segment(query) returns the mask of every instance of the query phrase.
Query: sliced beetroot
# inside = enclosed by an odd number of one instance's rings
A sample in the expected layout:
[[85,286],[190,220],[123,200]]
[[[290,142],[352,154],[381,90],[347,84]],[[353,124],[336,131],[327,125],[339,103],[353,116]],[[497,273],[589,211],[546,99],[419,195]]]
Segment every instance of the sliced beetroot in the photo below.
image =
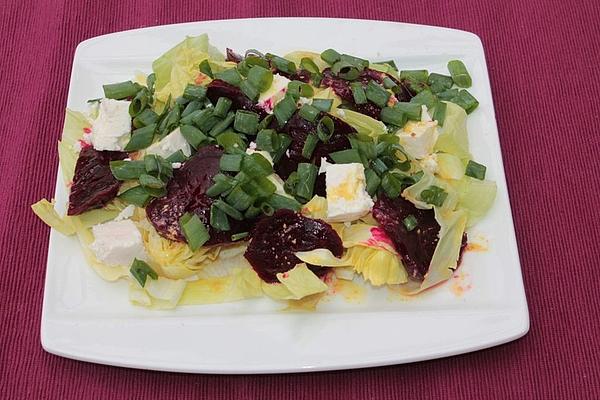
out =
[[210,239],[206,244],[210,245],[231,242],[231,234],[247,231],[251,228],[252,221],[230,221],[231,231],[221,232],[210,227],[209,222],[210,209],[213,199],[206,195],[206,190],[213,184],[212,179],[219,171],[219,161],[223,151],[215,146],[206,146],[201,149],[179,169],[174,171],[174,175],[167,186],[167,195],[152,201],[146,208],[148,218],[160,235],[174,241],[186,241],[179,226],[179,220],[184,213],[188,212],[196,214],[209,229]]
[[[429,269],[429,265],[438,241],[439,225],[435,219],[433,210],[425,210],[417,209],[411,202],[400,197],[391,199],[384,195],[380,194],[373,208],[373,216],[395,244],[396,249],[400,255],[410,277],[417,280],[422,280]],[[418,221],[417,227],[411,231],[407,230],[402,220],[412,214]]]
[[69,197],[68,215],[78,215],[89,210],[102,207],[116,197],[121,184],[112,174],[109,165],[110,161],[121,160],[127,157],[127,153],[114,151],[99,151],[87,146],[81,150],[75,167],[75,171]]
[[332,161],[328,154],[332,152],[349,149],[350,147],[349,135],[356,132],[351,126],[342,120],[326,113],[321,113],[317,120],[323,116],[327,115],[334,121],[334,133],[327,143],[319,142],[312,155],[311,160],[308,160],[302,156],[302,151],[308,134],[316,134],[316,124],[303,119],[298,113],[295,113],[280,131],[289,135],[292,141],[287,151],[276,165],[275,169],[282,179],[286,179],[290,174],[296,170],[299,163],[310,161],[319,167],[323,156],[330,161]]
[[239,88],[219,79],[215,79],[207,85],[207,96],[214,105],[220,97],[226,97],[232,101],[231,110],[234,111],[239,109],[256,112],[262,118],[267,115],[264,110],[263,110],[255,103],[243,94],[243,93]]
[[[293,253],[300,251],[308,251],[320,248],[327,248],[337,257],[342,257],[343,247],[341,239],[332,227],[322,220],[308,218],[290,210],[282,209],[275,212],[273,216],[264,218],[256,224],[252,234],[252,239],[244,255],[262,280],[269,283],[278,283],[276,274],[288,271],[301,262]],[[318,275],[322,274],[329,269],[310,265],[308,266]]]

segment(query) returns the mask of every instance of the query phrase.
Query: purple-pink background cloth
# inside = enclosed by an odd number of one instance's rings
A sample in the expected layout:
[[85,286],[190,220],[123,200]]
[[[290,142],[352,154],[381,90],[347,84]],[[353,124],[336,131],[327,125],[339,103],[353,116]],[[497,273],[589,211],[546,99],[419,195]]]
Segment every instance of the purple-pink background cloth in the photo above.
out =
[[[600,251],[600,99],[600,3],[596,0],[569,1],[559,0],[534,1],[512,0],[476,1],[387,1],[331,0],[327,1],[223,0],[214,2],[183,0],[159,2],[116,0],[92,2],[2,0],[0,14],[0,222],[0,399],[132,399],[137,398],[208,399],[407,399],[411,398],[450,399],[474,398],[600,399]],[[377,19],[444,26],[474,32],[482,38],[487,59],[531,318],[531,330],[524,338],[502,346],[460,356],[412,364],[360,370],[286,375],[238,376],[189,375],[117,368],[75,361],[48,354],[41,348],[39,331],[49,231],[33,214],[28,205],[53,193],[58,159],[56,145],[62,126],[72,60],[76,45],[87,38],[112,32],[155,25],[215,19],[269,16],[314,16]]]

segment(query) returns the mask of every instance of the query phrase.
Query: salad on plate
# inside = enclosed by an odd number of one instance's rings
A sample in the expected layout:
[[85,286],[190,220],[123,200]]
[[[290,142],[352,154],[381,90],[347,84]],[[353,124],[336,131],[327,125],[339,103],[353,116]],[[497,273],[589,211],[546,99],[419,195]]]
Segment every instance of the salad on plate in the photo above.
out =
[[407,295],[416,295],[450,278],[457,267],[468,240],[466,230],[484,216],[495,200],[496,184],[485,179],[486,167],[471,157],[466,125],[467,116],[478,108],[478,102],[468,91],[472,79],[461,60],[448,60],[448,71],[398,70],[394,61],[373,62],[329,48],[321,53],[299,51],[278,55],[251,49],[241,55],[228,48],[225,55],[210,45],[206,35],[188,37],[153,62],[151,74],[136,74],[133,80],[103,85],[104,97],[90,100],[87,112],[67,109],[62,138],[58,144],[60,168],[70,196],[65,216],[56,210],[54,202],[43,199],[31,208],[49,226],[66,235],[76,235],[89,265],[106,281],[128,280],[130,299],[134,304],[159,309],[261,297],[316,306],[337,280],[353,280],[376,286],[394,286]]

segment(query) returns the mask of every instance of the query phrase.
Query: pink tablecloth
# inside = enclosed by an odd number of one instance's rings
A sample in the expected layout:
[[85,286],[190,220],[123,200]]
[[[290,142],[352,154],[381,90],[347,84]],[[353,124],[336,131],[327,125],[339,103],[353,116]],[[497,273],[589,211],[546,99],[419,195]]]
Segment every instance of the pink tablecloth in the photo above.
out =
[[[32,1],[3,0],[0,10],[0,128],[0,165],[2,189],[0,193],[0,398],[113,399],[152,398],[325,399],[405,399],[420,396],[428,398],[486,398],[600,399],[599,278],[600,184],[600,102],[596,97],[600,92],[600,6],[596,0],[531,2],[512,0],[481,1],[371,2],[352,0],[302,3],[264,0],[170,1],[154,5],[139,1],[109,0],[100,2]],[[80,41],[100,34],[154,25],[201,20],[261,16],[323,16],[380,19],[446,26],[475,32],[482,38],[486,51],[531,316],[531,331],[526,337],[510,344],[462,356],[416,364],[342,372],[273,376],[212,376],[175,374],[123,369],[68,360],[45,353],[40,346],[39,329],[49,230],[33,217],[28,205],[53,191],[57,162],[55,144],[60,132],[74,48]]]

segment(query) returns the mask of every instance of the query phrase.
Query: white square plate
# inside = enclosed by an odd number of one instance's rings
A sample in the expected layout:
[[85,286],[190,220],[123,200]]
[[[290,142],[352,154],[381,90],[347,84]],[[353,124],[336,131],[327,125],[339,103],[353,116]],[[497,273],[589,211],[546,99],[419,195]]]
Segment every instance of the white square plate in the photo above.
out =
[[[348,301],[337,295],[323,303],[315,313],[286,313],[279,310],[281,306],[265,298],[226,304],[182,307],[172,311],[153,311],[129,305],[126,282],[109,283],[102,280],[86,265],[77,241],[51,231],[41,329],[42,346],[49,352],[70,358],[113,365],[170,371],[216,373],[261,373],[310,371],[364,367],[418,361],[477,350],[514,340],[528,332],[529,321],[485,58],[481,41],[472,33],[435,27],[361,20],[294,18],[275,18],[200,22],[132,30],[89,39],[79,45],[75,53],[68,97],[68,108],[85,110],[87,99],[101,97],[101,84],[130,79],[136,70],[149,72],[154,59],[188,35],[208,33],[212,44],[224,51],[226,46],[240,51],[255,48],[280,54],[299,49],[321,51],[329,47],[375,61],[394,59],[400,69],[426,68],[436,72],[446,72],[446,61],[462,58],[471,73],[474,85],[469,91],[480,100],[480,106],[467,120],[474,158],[488,166],[488,178],[498,183],[498,198],[488,216],[469,232],[471,238],[486,238],[488,251],[466,252],[455,278],[409,301],[386,288],[367,289],[361,301]],[[67,193],[61,179],[57,179],[56,198],[59,205],[66,205]]]

